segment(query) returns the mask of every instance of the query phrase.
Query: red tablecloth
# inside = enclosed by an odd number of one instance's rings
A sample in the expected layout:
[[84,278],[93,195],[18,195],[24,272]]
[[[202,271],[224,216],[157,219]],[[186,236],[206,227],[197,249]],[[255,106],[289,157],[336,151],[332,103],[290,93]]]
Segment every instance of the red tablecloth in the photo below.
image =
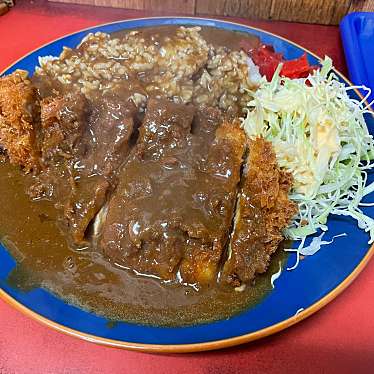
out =
[[[101,347],[55,332],[27,318],[0,301],[0,374],[23,373],[101,373],[187,373],[191,374],[260,373],[368,373],[374,371],[374,261],[372,261],[354,283],[341,296],[315,315],[290,329],[265,339],[235,348],[208,353],[166,356],[131,352]],[[150,16],[140,12],[80,6],[51,5],[39,0],[33,2],[19,0],[16,7],[0,19],[0,71],[24,54],[49,41],[68,33],[93,25],[133,17]],[[249,22],[241,19],[242,22],[274,32],[301,44],[319,55],[327,54],[332,57],[337,67],[345,73],[346,69],[337,27],[332,27],[279,22]]]

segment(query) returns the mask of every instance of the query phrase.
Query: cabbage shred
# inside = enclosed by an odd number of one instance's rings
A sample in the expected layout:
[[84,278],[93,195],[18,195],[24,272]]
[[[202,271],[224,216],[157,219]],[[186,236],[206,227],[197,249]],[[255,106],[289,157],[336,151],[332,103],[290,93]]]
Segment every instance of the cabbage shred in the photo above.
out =
[[366,187],[367,173],[374,165],[374,142],[365,123],[364,113],[372,113],[364,103],[371,91],[365,87],[360,87],[370,92],[362,101],[351,99],[348,95],[348,91],[356,87],[348,87],[339,82],[335,74],[331,72],[332,66],[331,58],[326,57],[322,64],[322,68],[314,72],[306,78],[292,79],[278,76],[282,66],[279,66],[270,83],[263,78],[259,87],[255,92],[251,92],[253,99],[247,104],[246,117],[241,121],[246,133],[251,138],[261,136],[272,142],[280,167],[293,175],[294,181],[290,196],[298,205],[298,213],[284,233],[287,238],[304,242],[306,237],[321,230],[327,231],[327,219],[330,214],[350,216],[357,221],[359,227],[369,233],[370,237],[369,243],[374,242],[374,219],[364,214],[360,207],[360,203],[363,197],[374,190],[374,183]]

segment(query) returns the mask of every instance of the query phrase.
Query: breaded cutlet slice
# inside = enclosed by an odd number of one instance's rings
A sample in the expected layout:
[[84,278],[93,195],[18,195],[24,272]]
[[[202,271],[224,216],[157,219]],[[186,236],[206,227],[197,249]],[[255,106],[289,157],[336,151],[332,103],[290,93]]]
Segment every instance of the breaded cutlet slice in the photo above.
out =
[[210,245],[206,245],[190,239],[190,245],[186,246],[185,254],[180,266],[180,273],[184,281],[190,283],[209,284],[217,280],[217,276],[222,259],[225,254],[225,249],[229,240],[230,230],[235,208],[235,202],[238,190],[238,186],[240,179],[240,171],[245,149],[246,140],[245,135],[239,124],[235,122],[223,122],[216,131],[214,140],[210,148],[204,167],[204,172],[211,176],[221,176],[214,184],[214,179],[209,180],[207,187],[215,197],[216,201],[216,210],[221,218],[213,217],[221,224],[213,226],[216,228],[212,233]]
[[229,257],[224,266],[223,273],[224,279],[235,287],[250,282],[257,274],[265,272],[269,264],[271,256],[277,249],[283,238],[282,232],[286,227],[296,212],[297,207],[295,203],[289,200],[288,195],[292,185],[292,178],[290,173],[280,170],[271,143],[261,138],[249,141],[249,152],[241,182],[241,187],[239,192],[233,229],[229,249]]
[[39,110],[36,91],[28,77],[27,71],[18,70],[7,76],[0,78],[0,144],[7,152],[11,163],[23,166],[27,171],[35,167],[38,163],[38,151],[37,147],[34,120],[37,117]]
[[68,93],[64,95],[44,98],[40,103],[41,117],[41,126],[40,147],[44,162],[49,160],[53,155],[66,155],[71,158],[75,150],[76,143],[80,141],[86,125],[88,114],[88,104],[85,96],[79,93]]
[[113,262],[137,272],[156,275],[163,279],[172,279],[175,274],[175,269],[180,261],[184,246],[184,237],[174,225],[169,225],[170,211],[178,202],[170,201],[170,196],[162,196],[165,190],[175,179],[184,185],[183,181],[180,177],[183,172],[178,163],[176,168],[163,167],[163,159],[167,160],[186,148],[190,134],[194,112],[194,108],[160,99],[149,99],[144,119],[139,131],[139,137],[136,145],[119,175],[119,183],[108,204],[108,212],[102,228],[101,241],[101,247],[105,255]]

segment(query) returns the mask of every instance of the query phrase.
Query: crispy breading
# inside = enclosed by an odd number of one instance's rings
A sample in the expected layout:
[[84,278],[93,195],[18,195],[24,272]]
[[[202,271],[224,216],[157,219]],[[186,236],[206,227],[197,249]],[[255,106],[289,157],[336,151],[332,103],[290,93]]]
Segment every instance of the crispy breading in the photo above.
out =
[[229,231],[235,208],[235,198],[240,177],[240,165],[242,164],[246,141],[245,133],[240,127],[239,123],[235,122],[223,122],[216,131],[215,135],[215,139],[207,158],[208,171],[212,174],[221,174],[220,165],[224,162],[228,162],[231,175],[227,182],[227,198],[228,196],[226,219],[220,234],[214,242],[213,246],[209,247],[200,246],[195,248],[191,245],[186,252],[185,257],[182,261],[180,267],[181,274],[184,280],[190,283],[197,282],[201,284],[209,284],[216,280],[224,250],[228,242],[230,233]]
[[41,128],[40,145],[43,161],[50,159],[54,155],[72,157],[73,150],[76,144],[81,138],[86,125],[88,114],[89,113],[87,100],[81,93],[69,93],[65,95],[45,98],[40,102],[41,116]]
[[240,127],[240,123],[235,120],[231,122],[224,121],[216,132],[216,137],[217,141],[228,141],[233,148],[233,152],[235,153],[235,157],[239,160],[242,160],[245,148],[245,144],[246,138],[244,131]]
[[28,77],[27,71],[18,70],[7,76],[0,78],[0,144],[7,152],[11,163],[23,166],[27,170],[34,168],[38,162],[34,119],[37,117],[39,111],[36,91]]
[[277,164],[276,157],[271,144],[262,138],[249,141],[249,152],[241,184],[241,189],[238,198],[235,220],[230,246],[230,255],[224,267],[225,280],[234,285],[238,286],[243,282],[250,282],[256,274],[265,272],[269,264],[271,255],[275,252],[283,238],[282,232],[296,212],[296,204],[289,200],[288,196],[292,183],[292,176],[287,172],[281,171]]

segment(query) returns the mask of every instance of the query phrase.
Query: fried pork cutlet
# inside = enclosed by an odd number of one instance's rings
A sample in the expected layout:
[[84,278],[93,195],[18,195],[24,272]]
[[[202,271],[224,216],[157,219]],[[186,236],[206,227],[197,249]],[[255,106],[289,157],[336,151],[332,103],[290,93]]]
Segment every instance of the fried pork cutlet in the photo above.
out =
[[[85,234],[88,226],[105,203],[108,195],[117,186],[117,172],[131,150],[130,140],[134,130],[134,119],[136,108],[125,92],[111,92],[99,96],[86,123],[86,128],[83,136],[84,140],[77,144],[76,148],[80,150],[80,156],[73,158],[71,173],[74,179],[74,184],[68,202],[65,207],[65,217],[67,218],[74,243],[78,244],[85,240]],[[79,165],[79,168],[74,168],[74,165]]]
[[196,115],[194,106],[173,103],[164,99],[149,99],[146,113],[137,143],[130,153],[136,110],[126,86],[95,98],[93,104],[76,92],[40,99],[26,72],[18,71],[0,80],[0,144],[7,152],[11,162],[23,166],[27,172],[35,168],[39,173],[35,185],[30,188],[32,197],[54,197],[66,220],[69,234],[76,245],[85,242],[87,229],[108,198],[107,213],[103,220],[99,241],[102,250],[114,263],[134,271],[191,284],[209,284],[216,281],[222,263],[221,279],[235,287],[249,282],[258,274],[266,271],[270,258],[283,239],[282,232],[296,212],[296,206],[288,198],[291,182],[291,175],[279,169],[271,143],[261,138],[249,141],[249,150],[242,177],[240,173],[246,144],[245,134],[236,123],[222,122],[221,112],[213,108],[200,109]]
[[136,108],[130,99],[130,94],[125,86],[118,86],[110,92],[98,94],[90,103],[82,94],[75,92],[47,98],[41,100],[41,131],[39,135],[42,158],[43,170],[39,175],[36,184],[32,187],[33,197],[38,198],[50,195],[63,210],[68,231],[71,236],[70,241],[76,245],[86,244],[86,230],[92,220],[105,203],[108,193],[115,188],[117,170],[128,155],[130,148],[130,139],[134,129],[133,118],[136,113]]
[[271,255],[275,252],[283,239],[282,232],[296,212],[296,204],[289,200],[288,195],[291,187],[292,179],[290,174],[279,169],[271,143],[262,138],[258,138],[249,142],[249,152],[239,192],[233,230],[229,247],[229,257],[223,268],[223,276],[226,281],[234,286],[239,286],[243,283],[247,283],[254,279],[256,274],[265,272],[269,264]]
[[194,112],[192,107],[161,100],[152,100],[149,103],[136,148],[121,172],[120,182],[109,203],[107,217],[102,229],[101,246],[104,252],[114,263],[137,272],[157,276],[164,280],[177,280],[191,284],[208,284],[216,281],[222,254],[228,241],[240,174],[240,170],[245,140],[242,130],[233,124],[225,124],[215,121],[215,113],[205,119],[200,118],[191,128]]
[[38,165],[38,149],[36,141],[35,131],[39,110],[36,91],[28,77],[28,73],[25,71],[18,70],[7,76],[0,78],[0,144],[7,152],[11,163],[23,166],[27,172]]
[[[237,191],[238,184],[240,180],[240,171],[245,149],[245,135],[242,129],[235,123],[224,122],[218,128],[215,133],[215,139],[211,145],[205,161],[201,163],[200,169],[210,177],[218,178],[215,181],[206,179],[206,194],[210,199],[210,209],[214,212],[211,216],[211,220],[216,220],[219,224],[212,233],[209,245],[202,245],[197,241],[200,245],[187,245],[180,268],[180,273],[184,281],[188,283],[193,283],[208,284],[216,280],[222,256],[223,256],[229,239],[231,223],[234,214]],[[187,225],[193,226],[193,222],[186,221]],[[192,232],[190,236],[194,236]],[[189,243],[193,243],[192,239]]]
[[150,99],[148,103],[146,114],[143,123],[140,128],[138,141],[128,161],[119,176],[120,182],[108,205],[108,212],[103,227],[101,238],[101,246],[105,254],[110,258],[112,262],[141,273],[156,275],[163,279],[172,279],[175,274],[174,270],[180,261],[184,243],[183,233],[176,229],[170,223],[172,210],[177,196],[182,202],[182,195],[175,196],[176,187],[174,179],[182,185],[184,181],[180,179],[183,165],[175,158],[186,146],[190,138],[190,133],[194,112],[193,108],[163,100]]

